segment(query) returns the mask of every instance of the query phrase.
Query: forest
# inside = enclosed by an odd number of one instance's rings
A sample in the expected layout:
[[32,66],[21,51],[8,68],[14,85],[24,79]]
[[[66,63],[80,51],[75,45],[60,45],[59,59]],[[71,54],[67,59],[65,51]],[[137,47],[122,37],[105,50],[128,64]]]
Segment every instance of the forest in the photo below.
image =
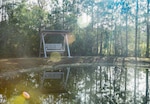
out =
[[[40,35],[41,30],[45,29],[52,30],[69,30],[74,38],[74,41],[70,44],[71,54],[73,56],[108,56],[139,57],[149,57],[149,30],[150,24],[149,20],[150,10],[150,0],[36,0],[0,0],[0,58],[11,57],[39,57]],[[52,41],[57,41],[57,38]]]

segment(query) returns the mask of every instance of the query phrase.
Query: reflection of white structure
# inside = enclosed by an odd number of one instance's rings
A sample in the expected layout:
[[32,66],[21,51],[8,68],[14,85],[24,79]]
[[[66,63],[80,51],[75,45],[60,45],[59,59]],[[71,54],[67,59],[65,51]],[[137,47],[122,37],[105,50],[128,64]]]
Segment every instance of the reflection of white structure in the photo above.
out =
[[58,93],[65,92],[66,90],[66,88],[70,72],[70,67],[67,67],[66,70],[59,71],[61,70],[53,71],[44,71],[42,76],[41,79],[41,84],[40,84],[42,92],[45,93],[49,93],[54,92]]
[[5,97],[1,94],[0,95],[0,104],[2,104],[6,102],[6,101]]

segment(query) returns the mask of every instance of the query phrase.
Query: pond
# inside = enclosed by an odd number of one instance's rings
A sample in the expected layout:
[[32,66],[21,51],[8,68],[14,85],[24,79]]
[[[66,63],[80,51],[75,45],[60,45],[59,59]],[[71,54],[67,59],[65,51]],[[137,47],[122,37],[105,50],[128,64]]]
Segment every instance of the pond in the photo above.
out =
[[16,99],[18,98],[20,102],[19,96],[22,96],[22,92],[25,91],[29,93],[30,97],[29,99],[25,99],[26,104],[136,104],[134,103],[141,104],[145,104],[146,99],[148,95],[149,90],[148,87],[148,81],[146,81],[148,71],[147,72],[145,68],[138,67],[108,66],[101,66],[97,65],[97,66],[93,65],[95,66],[73,67],[67,67],[59,68],[55,70],[37,71],[23,72],[15,74],[13,73],[9,73],[9,75],[0,77],[0,103],[3,104],[13,104],[7,102],[13,102],[15,98]]

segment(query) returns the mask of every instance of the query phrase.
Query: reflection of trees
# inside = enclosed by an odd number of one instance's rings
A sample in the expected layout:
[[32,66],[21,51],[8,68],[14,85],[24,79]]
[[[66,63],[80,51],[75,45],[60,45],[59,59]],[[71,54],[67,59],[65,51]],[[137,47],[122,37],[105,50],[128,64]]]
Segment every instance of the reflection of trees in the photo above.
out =
[[[5,93],[7,96],[7,98],[16,95],[20,94],[22,91],[26,91],[30,93],[32,99],[28,100],[33,104],[41,104],[41,102],[45,103],[45,104],[57,102],[65,104],[67,103],[74,104],[129,104],[127,103],[133,104],[134,98],[133,94],[134,86],[133,80],[134,76],[133,74],[134,70],[133,68],[127,68],[115,66],[90,66],[86,67],[81,67],[71,68],[71,71],[69,77],[68,83],[66,88],[67,92],[65,93],[51,93],[43,94],[40,90],[40,76],[42,76],[42,73],[40,72],[25,73],[15,76],[17,77],[5,78],[0,80],[1,87],[0,89],[0,93]],[[144,87],[142,90],[139,88],[141,82],[140,82],[142,78],[145,78],[145,74],[142,69],[138,71],[137,84],[137,101],[138,103],[142,103],[145,98],[143,94],[142,95],[142,91],[145,91]],[[59,80],[56,81],[48,80],[45,83],[47,88],[52,88],[57,89],[61,88],[60,85]],[[51,87],[52,83],[54,83],[54,87]],[[141,83],[144,85],[145,82]]]
[[[110,69],[109,67],[101,67],[99,66],[95,71],[95,67],[85,68],[83,69],[73,70],[71,78],[73,77],[75,82],[74,87],[75,85],[75,90],[73,90],[76,96],[77,100],[81,100],[79,101],[84,102],[89,104],[96,103],[100,103],[104,104],[108,102],[114,102],[113,98],[113,92],[117,91],[116,91],[118,86],[117,87],[117,82],[119,83],[114,77],[114,88],[115,90],[113,91],[113,83],[112,79],[113,79],[111,74]],[[71,88],[70,90],[72,90]]]
[[[113,67],[99,66],[96,68],[97,67],[79,68],[75,70],[73,69],[72,68],[71,72],[69,84],[68,86],[69,86],[68,90],[70,91],[73,96],[69,96],[75,99],[74,101],[76,102],[80,102],[80,104],[85,104],[83,103],[90,104],[122,104],[133,103],[133,98],[134,100],[133,93],[133,88],[129,88],[135,85],[132,83],[131,82],[133,79],[133,69],[131,68],[128,69],[132,71],[127,71],[127,68],[119,67]],[[137,102],[141,103],[142,101],[142,95],[140,91],[138,92],[137,90],[138,99],[137,97]],[[142,70],[140,75],[143,73]],[[139,81],[140,79],[139,77],[139,79],[137,78]]]
[[[97,95],[97,98],[99,98],[99,96],[101,96],[100,98],[102,99],[98,99],[99,101],[100,102],[103,104],[111,103],[114,104],[118,103],[122,103],[124,99],[124,89],[123,80],[124,82],[123,75],[123,69],[122,69],[118,67],[98,67],[97,71],[101,72],[100,73],[98,76],[100,80],[101,84],[100,82],[99,89],[96,91],[99,92],[95,95]],[[99,69],[101,70],[98,70]]]

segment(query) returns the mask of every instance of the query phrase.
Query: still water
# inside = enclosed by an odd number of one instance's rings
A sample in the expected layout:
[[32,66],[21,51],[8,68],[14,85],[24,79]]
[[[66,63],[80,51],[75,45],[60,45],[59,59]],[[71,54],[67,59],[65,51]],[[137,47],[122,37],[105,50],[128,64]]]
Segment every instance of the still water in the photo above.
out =
[[[141,104],[145,104],[146,95],[146,72],[145,68],[136,68],[136,75],[135,72],[135,67],[108,66],[89,66],[87,67],[64,67],[56,70],[38,71],[33,72],[33,71],[14,74],[9,73],[9,75],[1,77],[0,78],[0,104],[17,104],[15,103],[10,103],[13,102],[15,98],[16,99],[21,102],[22,101],[20,96],[22,96],[22,92],[25,91],[30,95],[30,99],[23,99],[25,100],[25,104],[136,104],[134,103]],[[149,92],[149,88],[148,90],[147,92]],[[18,104],[22,104],[24,103],[20,103]]]

